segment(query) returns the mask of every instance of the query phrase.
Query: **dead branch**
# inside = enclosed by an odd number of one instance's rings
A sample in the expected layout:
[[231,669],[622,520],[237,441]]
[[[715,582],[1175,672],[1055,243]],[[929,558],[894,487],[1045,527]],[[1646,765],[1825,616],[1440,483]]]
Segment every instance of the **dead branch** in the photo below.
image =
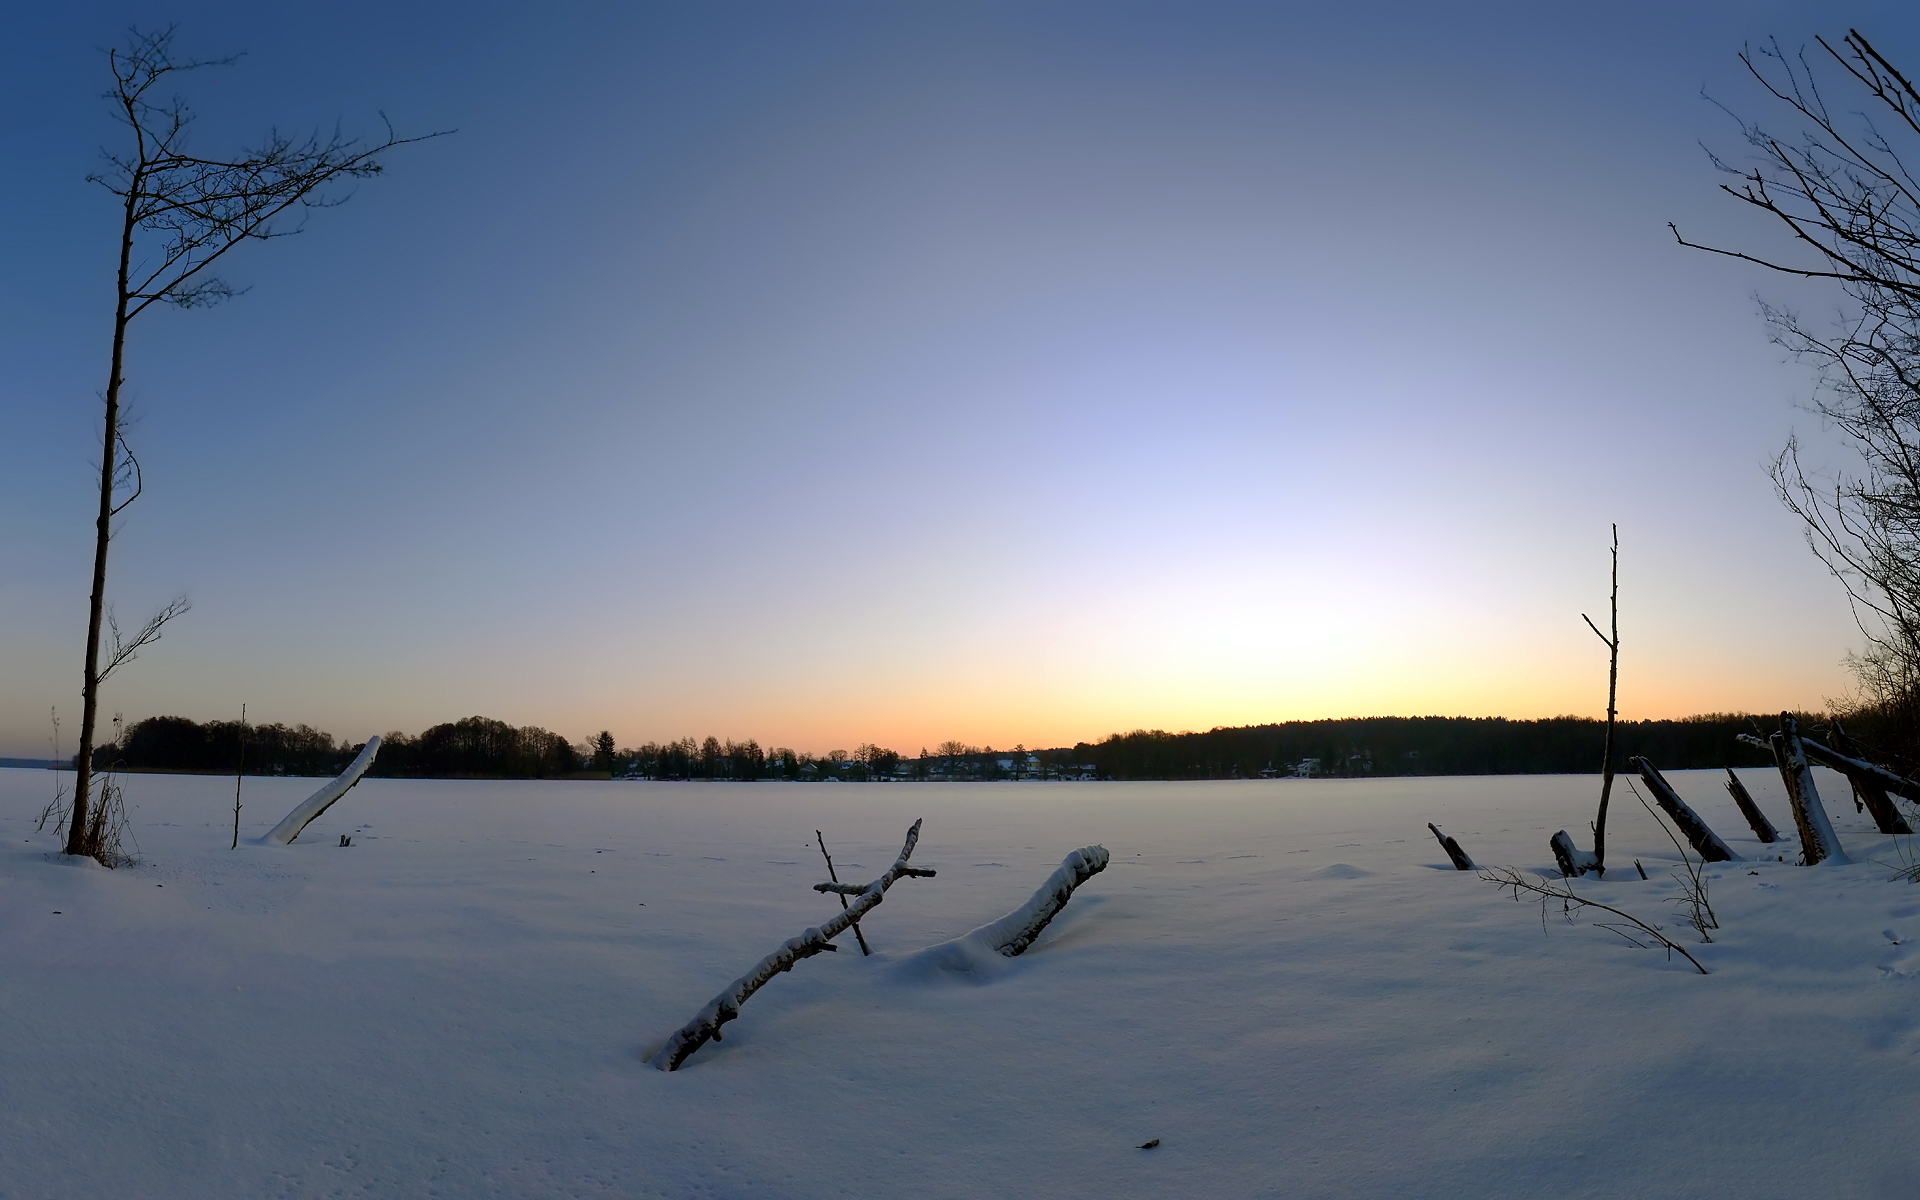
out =
[[[830,880],[837,885],[838,879],[830,855],[825,846],[822,832],[816,829],[816,837],[829,871]],[[854,922],[851,927],[864,956],[869,956],[871,951],[857,922]],[[847,909],[848,903],[844,894],[839,897],[843,911]]]
[[[1707,881],[1703,875],[1704,860],[1697,865],[1689,856],[1677,837],[1638,790],[1633,788],[1635,796],[1669,838],[1681,858],[1684,874],[1674,873],[1682,888],[1682,896],[1669,898],[1669,902],[1688,905],[1690,912],[1689,924],[1697,930],[1705,943],[1713,942],[1707,930],[1719,928],[1717,917],[1710,905]],[[1641,873],[1644,880],[1645,873],[1642,867]]]
[[978,930],[972,934],[1006,957],[1017,957],[1034,942],[1042,931],[1067,903],[1075,888],[1106,868],[1110,860],[1109,852],[1103,846],[1091,845],[1071,852],[1025,904],[1006,916]]
[[1556,882],[1537,876],[1530,879],[1515,867],[1482,868],[1480,876],[1504,890],[1510,891],[1517,903],[1525,893],[1539,898],[1544,932],[1550,900],[1560,900],[1563,916],[1568,924],[1574,924],[1573,914],[1576,909],[1593,908],[1620,918],[1618,922],[1595,922],[1598,927],[1605,928],[1637,946],[1646,945],[1624,929],[1630,929],[1667,951],[1669,960],[1675,952],[1685,958],[1703,975],[1710,973],[1687,949],[1668,938],[1655,927],[1623,911],[1578,895],[1566,880]]
[[135,659],[139,650],[160,639],[163,627],[172,620],[190,611],[190,603],[184,595],[171,601],[151,616],[131,638],[124,637],[112,608],[107,609],[106,617],[110,632],[111,647],[106,664],[96,675],[96,682],[104,681],[120,666]]
[[[901,876],[932,877],[936,872],[907,866],[923,823],[917,819],[909,830],[902,851],[890,869],[859,892],[858,897],[840,915],[789,940],[721,992],[688,1023],[673,1033],[649,1063],[660,1070],[674,1071],[706,1041],[721,1041],[721,1025],[738,1017],[740,1007],[776,975],[790,970],[799,959],[839,949],[830,941],[882,902],[887,889]],[[816,885],[816,891],[845,893],[851,885],[830,883]]]

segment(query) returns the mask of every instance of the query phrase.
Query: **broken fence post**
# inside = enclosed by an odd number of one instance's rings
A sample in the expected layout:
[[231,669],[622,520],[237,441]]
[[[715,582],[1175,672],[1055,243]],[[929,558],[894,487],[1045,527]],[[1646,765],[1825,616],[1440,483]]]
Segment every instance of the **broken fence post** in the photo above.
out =
[[1458,871],[1473,871],[1477,869],[1476,865],[1452,836],[1443,834],[1434,823],[1429,822],[1428,826]]
[[1739,861],[1738,857],[1678,795],[1654,766],[1644,756],[1630,760],[1659,804],[1694,849],[1706,862]]
[[1813,778],[1805,745],[1798,732],[1797,721],[1790,713],[1782,712],[1780,729],[1769,738],[1791,803],[1801,843],[1803,864],[1811,866],[1824,861],[1839,863],[1849,862],[1833,830]]
[[1728,777],[1724,785],[1760,842],[1771,843],[1778,841],[1778,832],[1758,807],[1731,767],[1725,767]]
[[674,1071],[707,1040],[721,1041],[721,1025],[738,1017],[740,1006],[776,975],[789,970],[799,959],[839,949],[830,941],[883,901],[886,890],[899,877],[934,877],[935,871],[907,866],[916,844],[922,822],[917,819],[909,830],[902,851],[888,871],[863,888],[853,885],[830,883],[816,885],[815,890],[858,896],[841,914],[789,940],[717,996],[690,1021],[674,1033],[648,1063],[662,1071]]

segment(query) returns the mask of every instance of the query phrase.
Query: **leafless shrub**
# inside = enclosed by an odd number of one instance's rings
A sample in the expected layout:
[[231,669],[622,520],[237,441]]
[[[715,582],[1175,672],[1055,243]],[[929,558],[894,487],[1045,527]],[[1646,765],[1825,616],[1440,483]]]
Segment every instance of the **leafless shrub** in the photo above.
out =
[[1679,896],[1669,898],[1668,902],[1686,907],[1688,914],[1688,922],[1700,935],[1703,942],[1713,943],[1708,931],[1720,927],[1709,900],[1708,884],[1703,872],[1704,860],[1697,862],[1689,856],[1681,842],[1637,788],[1628,782],[1636,797],[1672,842],[1681,857],[1683,870],[1671,872],[1683,890]]
[[1482,869],[1480,877],[1511,893],[1516,902],[1528,897],[1539,899],[1543,932],[1546,928],[1549,907],[1553,901],[1559,901],[1563,918],[1567,924],[1574,924],[1576,911],[1591,908],[1610,915],[1617,920],[1595,921],[1595,925],[1617,935],[1636,947],[1645,948],[1655,945],[1666,949],[1669,960],[1677,952],[1704,975],[1708,970],[1683,947],[1665,936],[1657,927],[1618,909],[1578,895],[1568,879],[1554,880],[1526,873],[1512,866]]

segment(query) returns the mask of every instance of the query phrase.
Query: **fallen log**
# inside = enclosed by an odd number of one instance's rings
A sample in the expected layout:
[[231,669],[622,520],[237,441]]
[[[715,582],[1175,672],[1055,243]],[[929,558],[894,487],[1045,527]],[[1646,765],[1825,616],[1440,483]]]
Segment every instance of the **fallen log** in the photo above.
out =
[[1634,766],[1660,806],[1703,860],[1709,862],[1741,860],[1681,798],[1650,761],[1641,757],[1630,760],[1630,765]]
[[1731,767],[1726,767],[1728,778],[1725,785],[1740,811],[1759,840],[1764,843],[1775,843],[1778,839],[1778,832],[1758,807]]
[[1016,957],[1026,950],[1065,905],[1077,886],[1104,870],[1110,861],[1110,854],[1103,846],[1091,845],[1072,852],[1022,907],[975,931],[969,936],[977,937],[992,949],[1007,957]]
[[1449,835],[1444,835],[1435,824],[1429,822],[1428,826],[1455,867],[1461,871],[1473,871],[1478,868],[1455,839]]
[[721,1025],[738,1017],[740,1006],[776,975],[790,970],[799,959],[839,949],[830,939],[845,931],[883,901],[886,890],[899,877],[934,877],[935,871],[907,866],[916,844],[922,822],[917,819],[909,830],[902,851],[888,871],[863,888],[853,885],[830,883],[816,885],[815,890],[859,897],[833,918],[790,939],[720,993],[688,1023],[673,1033],[649,1063],[662,1071],[674,1071],[707,1040],[721,1041]]
[[1840,863],[1849,862],[1834,832],[1820,797],[1810,768],[1804,739],[1799,736],[1797,722],[1790,713],[1782,712],[1780,729],[1769,740],[1780,768],[1793,811],[1802,846],[1802,863],[1810,866],[1825,861]]
[[373,735],[345,771],[294,808],[263,840],[267,844],[285,845],[292,843],[304,827],[323,813],[342,796],[358,783],[375,758],[381,743],[380,737]]

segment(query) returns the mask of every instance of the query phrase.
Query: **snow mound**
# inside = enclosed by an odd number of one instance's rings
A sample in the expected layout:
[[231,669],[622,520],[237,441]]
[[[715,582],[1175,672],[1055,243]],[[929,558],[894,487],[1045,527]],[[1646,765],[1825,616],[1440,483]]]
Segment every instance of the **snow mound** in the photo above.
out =
[[1311,873],[1308,878],[1318,880],[1343,879],[1356,879],[1370,876],[1373,873],[1346,863],[1335,863]]

